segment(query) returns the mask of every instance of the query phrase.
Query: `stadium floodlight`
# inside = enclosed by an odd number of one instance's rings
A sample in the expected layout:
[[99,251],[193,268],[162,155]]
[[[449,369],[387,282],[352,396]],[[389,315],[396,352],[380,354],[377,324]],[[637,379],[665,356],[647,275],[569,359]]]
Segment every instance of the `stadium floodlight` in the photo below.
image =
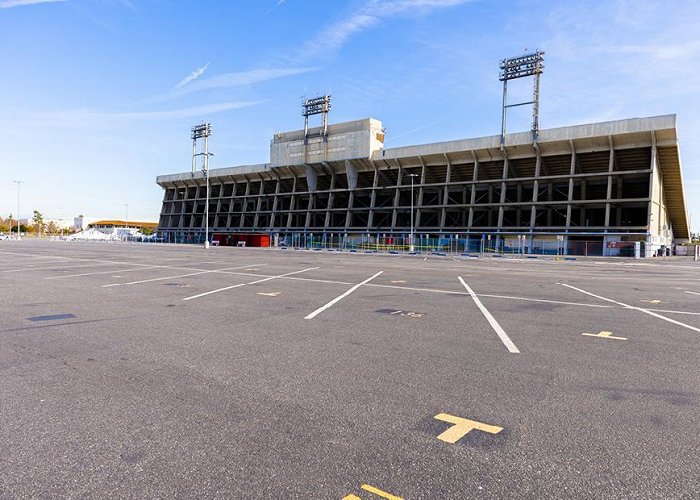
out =
[[308,132],[309,116],[323,114],[322,121],[323,130],[322,135],[327,136],[328,119],[328,114],[332,106],[332,95],[325,95],[303,100],[302,105],[302,115],[305,119],[304,134],[305,140],[308,136]]
[[[193,144],[192,167],[192,174],[195,174],[196,156],[203,156],[202,169],[206,185],[206,200],[204,217],[205,219],[205,241],[204,243],[205,249],[209,249],[209,204],[210,188],[208,163],[209,157],[215,154],[208,152],[208,139],[212,131],[211,123],[202,123],[191,128]],[[198,139],[204,139],[203,149],[201,153],[196,153],[196,147]]]
[[[532,123],[532,131],[533,143],[537,142],[537,135],[539,128],[539,80],[544,68],[544,51],[536,50],[535,52],[516,57],[503,59],[499,65],[499,80],[503,82],[502,132],[501,133],[501,148],[505,149],[506,123],[506,114],[508,108],[512,107],[533,104]],[[534,77],[533,96],[532,101],[513,104],[507,104],[507,81],[525,77]]]
[[194,140],[207,137],[211,134],[211,123],[201,123],[203,124],[196,125],[191,128],[192,135],[192,139]]

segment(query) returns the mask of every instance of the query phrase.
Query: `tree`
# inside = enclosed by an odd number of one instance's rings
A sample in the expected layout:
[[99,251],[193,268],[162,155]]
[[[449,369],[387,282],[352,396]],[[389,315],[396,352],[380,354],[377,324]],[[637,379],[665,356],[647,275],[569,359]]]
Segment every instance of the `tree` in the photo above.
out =
[[140,229],[140,231],[141,233],[146,236],[149,236],[153,234],[153,230],[152,228],[144,227]]
[[57,234],[61,232],[61,230],[57,224],[55,222],[51,221],[46,227],[46,232],[49,234]]
[[33,212],[33,216],[32,220],[34,224],[34,228],[36,232],[38,232],[40,236],[43,230],[45,226],[43,218],[43,215],[38,210],[34,210]]

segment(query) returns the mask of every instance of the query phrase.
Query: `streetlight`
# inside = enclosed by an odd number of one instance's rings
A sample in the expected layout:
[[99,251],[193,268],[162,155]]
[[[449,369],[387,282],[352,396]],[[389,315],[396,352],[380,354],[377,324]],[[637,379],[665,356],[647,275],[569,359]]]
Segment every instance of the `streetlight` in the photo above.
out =
[[21,241],[20,222],[20,217],[19,213],[20,209],[20,184],[24,181],[17,180],[12,181],[17,184],[18,194],[18,200],[17,221],[17,239]]
[[125,237],[128,242],[128,209],[129,203],[126,203],[124,204],[126,212],[125,215]]
[[63,240],[64,234],[64,227],[65,223],[64,216],[64,207],[60,207],[60,215],[61,235],[61,240]]
[[414,178],[419,176],[418,174],[411,173],[405,174],[411,178],[411,197],[410,220],[410,237],[409,252],[415,252],[414,241]]

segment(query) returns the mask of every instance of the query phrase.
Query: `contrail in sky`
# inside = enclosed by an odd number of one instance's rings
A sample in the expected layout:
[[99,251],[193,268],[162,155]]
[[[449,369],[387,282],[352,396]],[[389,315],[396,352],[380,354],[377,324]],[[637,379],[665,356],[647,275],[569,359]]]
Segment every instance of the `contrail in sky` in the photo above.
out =
[[0,0],[0,8],[9,8],[29,5],[45,3],[61,2],[66,0]]
[[192,81],[196,79],[204,73],[212,61],[208,61],[203,67],[198,68],[181,80],[174,88],[175,91],[183,87]]

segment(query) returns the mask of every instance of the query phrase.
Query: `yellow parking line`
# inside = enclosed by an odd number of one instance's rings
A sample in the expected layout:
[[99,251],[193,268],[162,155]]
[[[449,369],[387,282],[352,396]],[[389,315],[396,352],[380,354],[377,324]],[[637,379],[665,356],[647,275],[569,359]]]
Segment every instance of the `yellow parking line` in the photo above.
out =
[[453,424],[454,425],[436,437],[445,442],[453,444],[455,443],[465,435],[475,429],[492,434],[496,434],[502,431],[502,427],[495,426],[467,419],[444,413],[440,413],[433,418]]
[[597,334],[586,333],[582,333],[582,335],[603,338],[618,340],[627,340],[627,338],[622,337],[612,336],[612,332],[608,331],[602,331]]

